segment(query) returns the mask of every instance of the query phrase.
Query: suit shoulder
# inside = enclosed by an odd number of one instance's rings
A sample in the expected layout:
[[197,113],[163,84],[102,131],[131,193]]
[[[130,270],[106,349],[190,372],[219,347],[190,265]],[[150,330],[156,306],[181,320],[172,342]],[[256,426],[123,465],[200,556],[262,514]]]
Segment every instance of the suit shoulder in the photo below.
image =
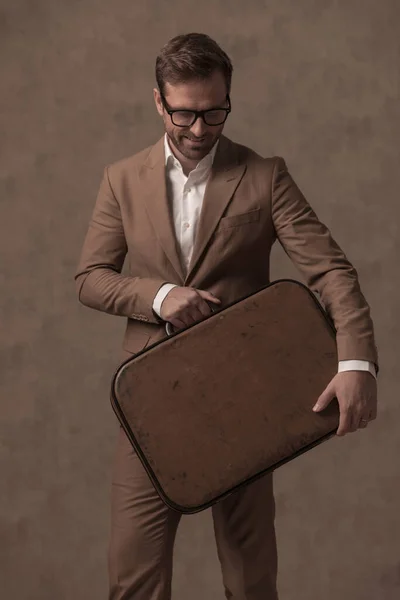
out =
[[154,144],[153,144],[131,155],[126,156],[119,159],[108,164],[106,168],[111,171],[115,174],[122,174],[131,171],[146,160],[151,151],[154,147]]
[[149,147],[139,151],[129,156],[123,157],[108,164],[108,168],[114,171],[120,171],[129,170],[133,167],[137,165],[144,160],[150,151],[152,146]]
[[272,171],[276,167],[280,169],[282,168],[286,168],[286,163],[283,157],[278,155],[274,155],[264,156],[257,152],[253,149],[243,144],[238,143],[234,142],[236,149],[241,160],[244,160],[248,165],[265,170],[265,168],[270,168]]

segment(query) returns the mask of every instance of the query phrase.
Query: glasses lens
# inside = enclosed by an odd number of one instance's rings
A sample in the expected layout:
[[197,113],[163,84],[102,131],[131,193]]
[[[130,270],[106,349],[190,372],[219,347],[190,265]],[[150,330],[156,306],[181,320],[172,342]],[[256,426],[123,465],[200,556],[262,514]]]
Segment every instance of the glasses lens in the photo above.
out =
[[209,125],[217,125],[221,124],[225,121],[227,114],[228,113],[224,110],[213,110],[205,112],[204,117],[205,122]]
[[187,111],[177,111],[173,113],[172,114],[172,121],[174,125],[179,126],[190,126],[193,122],[195,118],[195,114],[193,112]]
[[[182,127],[187,127],[192,125],[195,119],[195,113],[188,111],[176,111],[171,114],[172,121],[174,125]],[[207,125],[213,126],[222,124],[226,120],[227,116],[227,111],[220,109],[212,110],[204,112],[204,120]]]

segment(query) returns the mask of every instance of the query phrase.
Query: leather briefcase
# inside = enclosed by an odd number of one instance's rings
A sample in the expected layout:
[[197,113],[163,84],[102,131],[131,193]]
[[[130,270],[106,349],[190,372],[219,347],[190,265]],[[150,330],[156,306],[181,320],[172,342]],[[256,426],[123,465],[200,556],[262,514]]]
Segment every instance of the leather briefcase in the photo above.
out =
[[291,279],[280,279],[212,314],[208,317],[153,344],[122,363],[116,371],[112,381],[111,402],[115,413],[162,500],[169,506],[182,513],[195,513],[207,508],[230,494],[332,437],[336,432],[339,422],[339,408],[336,398],[322,413],[314,413],[312,409],[318,397],[338,370],[335,327],[316,297],[306,285]]

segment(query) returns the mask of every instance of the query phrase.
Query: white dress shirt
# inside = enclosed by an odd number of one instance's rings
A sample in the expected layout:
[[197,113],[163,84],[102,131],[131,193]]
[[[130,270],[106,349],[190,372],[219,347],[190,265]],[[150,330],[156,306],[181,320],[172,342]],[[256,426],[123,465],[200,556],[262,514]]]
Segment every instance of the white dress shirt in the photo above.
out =
[[[166,175],[167,193],[172,209],[174,229],[181,255],[182,264],[186,272],[190,263],[197,227],[207,182],[210,175],[218,141],[208,155],[204,157],[190,173],[186,176],[179,161],[172,153],[165,133],[164,140]],[[373,363],[363,360],[346,360],[339,361],[338,372],[349,370],[362,370],[369,371],[376,379],[376,369]],[[153,303],[153,309],[160,318],[161,303],[172,288],[177,287],[176,284],[164,284],[157,293]]]

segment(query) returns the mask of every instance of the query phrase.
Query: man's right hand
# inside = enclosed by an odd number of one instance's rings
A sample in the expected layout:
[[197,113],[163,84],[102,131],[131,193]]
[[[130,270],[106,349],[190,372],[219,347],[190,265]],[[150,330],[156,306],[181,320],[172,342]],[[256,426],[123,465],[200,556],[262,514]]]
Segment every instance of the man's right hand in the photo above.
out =
[[203,319],[211,314],[211,309],[207,302],[220,304],[221,300],[209,292],[188,287],[178,287],[173,288],[167,295],[161,304],[160,315],[162,319],[172,324],[176,329],[180,329],[190,325]]

